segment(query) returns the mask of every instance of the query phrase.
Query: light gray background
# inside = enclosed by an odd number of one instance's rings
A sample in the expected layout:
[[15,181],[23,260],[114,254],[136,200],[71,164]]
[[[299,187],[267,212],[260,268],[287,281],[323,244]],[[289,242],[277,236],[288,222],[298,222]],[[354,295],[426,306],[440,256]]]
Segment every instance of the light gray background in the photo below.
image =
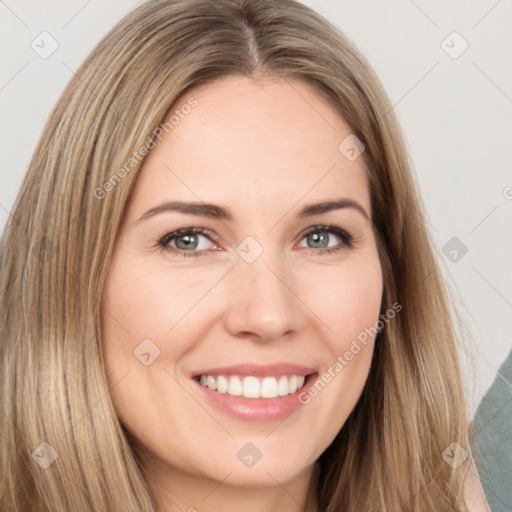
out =
[[[512,2],[508,0],[443,1],[409,0],[342,0],[304,0],[306,4],[320,12],[349,36],[372,64],[387,90],[403,128],[428,214],[427,218],[444,268],[471,336],[464,357],[467,389],[470,396],[469,409],[471,416],[511,347],[512,273],[511,234],[512,202],[511,147],[512,141]],[[37,141],[49,113],[72,74],[103,35],[125,14],[141,2],[130,0],[44,0],[0,0],[0,34],[2,64],[0,68],[0,107],[2,118],[0,189],[0,231],[5,225]],[[51,40],[40,41],[45,30],[58,42],[58,49],[44,60],[30,47],[33,40],[42,50],[50,48]],[[454,236],[468,248],[464,256],[458,247],[445,246]],[[470,46],[458,57],[465,44]]]

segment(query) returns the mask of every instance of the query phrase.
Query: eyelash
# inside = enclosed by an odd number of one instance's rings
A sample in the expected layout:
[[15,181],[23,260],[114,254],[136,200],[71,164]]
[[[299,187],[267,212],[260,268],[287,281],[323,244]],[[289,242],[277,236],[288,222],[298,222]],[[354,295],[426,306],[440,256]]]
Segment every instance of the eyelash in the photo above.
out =
[[[301,240],[308,236],[309,234],[317,232],[327,232],[335,235],[342,241],[339,245],[330,248],[318,249],[309,248],[309,250],[315,254],[323,255],[327,254],[331,254],[345,248],[352,248],[356,240],[355,236],[344,229],[339,228],[336,224],[329,224],[327,225],[321,225],[313,226],[302,233]],[[159,240],[158,245],[164,249],[184,257],[197,257],[208,251],[200,250],[196,250],[186,251],[174,248],[168,245],[170,241],[183,235],[192,234],[201,234],[207,236],[211,241],[215,242],[215,235],[209,230],[204,228],[191,227],[187,228],[181,228],[167,234]]]

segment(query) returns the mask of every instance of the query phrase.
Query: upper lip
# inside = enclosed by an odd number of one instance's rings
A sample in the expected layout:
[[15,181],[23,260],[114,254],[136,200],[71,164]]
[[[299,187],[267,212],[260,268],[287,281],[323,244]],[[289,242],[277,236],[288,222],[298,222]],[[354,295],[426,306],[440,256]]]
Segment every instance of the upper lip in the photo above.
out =
[[315,373],[317,371],[313,368],[287,363],[279,363],[267,365],[241,364],[222,367],[211,368],[192,373],[192,379],[204,375],[208,375],[212,376],[219,375],[259,376],[276,376],[291,375],[304,376]]

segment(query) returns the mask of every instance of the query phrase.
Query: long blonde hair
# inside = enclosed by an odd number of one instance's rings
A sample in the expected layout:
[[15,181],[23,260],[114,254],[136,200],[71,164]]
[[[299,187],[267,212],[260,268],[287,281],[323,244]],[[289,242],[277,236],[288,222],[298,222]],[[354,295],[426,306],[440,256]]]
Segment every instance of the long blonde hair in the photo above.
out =
[[[110,399],[102,352],[100,316],[102,292],[120,222],[141,164],[132,154],[145,145],[178,97],[195,86],[229,74],[305,79],[330,101],[365,146],[364,158],[371,195],[373,218],[384,275],[383,313],[398,301],[403,311],[379,333],[368,381],[359,402],[331,446],[322,455],[317,497],[320,511],[466,511],[461,492],[468,461],[453,469],[441,455],[452,442],[466,447],[468,426],[450,307],[433,253],[400,129],[387,96],[373,70],[348,39],[322,17],[294,0],[149,0],[119,22],[95,48],[71,80],[54,109],[37,146],[3,238],[1,247],[0,346],[1,373],[0,458],[0,506],[3,511],[155,511],[139,460],[118,419]],[[123,166],[122,178],[112,187],[103,187]],[[39,456],[49,462],[46,468],[36,463]]]

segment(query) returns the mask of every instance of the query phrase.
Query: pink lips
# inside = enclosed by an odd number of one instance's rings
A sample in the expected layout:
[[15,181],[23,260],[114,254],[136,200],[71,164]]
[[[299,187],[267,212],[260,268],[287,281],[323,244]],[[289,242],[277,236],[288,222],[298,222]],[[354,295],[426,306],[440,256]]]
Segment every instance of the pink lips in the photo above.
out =
[[203,386],[199,382],[199,376],[204,375],[216,376],[221,375],[229,376],[236,375],[242,377],[246,376],[263,377],[274,377],[294,375],[306,377],[302,390],[317,378],[317,373],[315,369],[293,364],[281,364],[262,365],[244,364],[206,369],[192,374],[193,381],[204,398],[222,413],[227,414],[238,419],[255,422],[264,422],[281,421],[304,405],[298,400],[299,390],[291,394],[274,398],[247,398],[243,396],[233,396],[227,393],[221,393]]

